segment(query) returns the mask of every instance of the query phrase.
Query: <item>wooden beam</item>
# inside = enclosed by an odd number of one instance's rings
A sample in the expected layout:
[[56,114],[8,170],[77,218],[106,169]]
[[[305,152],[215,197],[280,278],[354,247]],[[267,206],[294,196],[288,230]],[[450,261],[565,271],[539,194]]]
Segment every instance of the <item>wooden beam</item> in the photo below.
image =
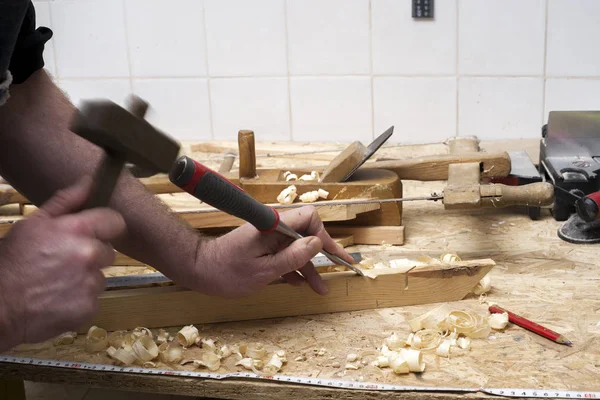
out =
[[26,400],[26,397],[23,380],[10,380],[0,379],[0,399],[15,400]]
[[389,160],[372,162],[368,162],[361,168],[371,168],[388,169],[395,172],[401,180],[418,180],[423,181],[448,180],[448,167],[450,164],[467,163],[483,163],[482,177],[506,177],[510,173],[511,163],[508,153],[487,153],[477,152],[475,153],[448,154],[413,158],[398,160]]
[[80,332],[86,332],[90,325],[96,325],[108,330],[130,329],[140,326],[152,328],[193,324],[260,319],[381,308],[462,300],[495,265],[493,260],[484,259],[462,262],[444,266],[439,265],[416,268],[406,273],[382,275],[376,278],[361,277],[352,272],[327,273],[322,275],[330,291],[325,297],[313,292],[308,285],[297,287],[278,282],[265,287],[255,294],[246,297],[233,299],[208,296],[176,286],[129,289],[106,291],[100,298],[100,310],[91,323],[81,328]]

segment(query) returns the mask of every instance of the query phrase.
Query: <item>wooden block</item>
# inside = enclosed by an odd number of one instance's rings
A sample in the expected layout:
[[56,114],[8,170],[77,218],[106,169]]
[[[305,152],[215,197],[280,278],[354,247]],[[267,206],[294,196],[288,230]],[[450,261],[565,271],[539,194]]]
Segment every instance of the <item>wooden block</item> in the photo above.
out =
[[402,245],[404,242],[404,226],[354,226],[326,225],[326,229],[329,234],[337,236],[344,234],[351,234],[354,238],[354,244],[366,244],[379,245],[383,244]]
[[472,153],[481,151],[480,150],[478,137],[474,136],[469,136],[465,137],[455,137],[449,138],[446,142],[449,148],[449,153],[451,154]]
[[349,173],[364,159],[367,149],[363,144],[358,141],[356,141],[351,144],[335,158],[331,162],[325,169],[321,175],[320,182],[341,182],[344,177]]
[[132,329],[138,326],[153,328],[169,326],[258,319],[403,306],[454,301],[463,299],[496,264],[489,259],[465,261],[448,266],[436,266],[414,269],[408,272],[380,276],[374,279],[359,276],[352,272],[341,272],[322,274],[329,288],[329,294],[323,297],[315,293],[306,285],[295,287],[282,283],[276,283],[266,286],[256,294],[237,299],[212,297],[175,286],[116,290],[104,292],[100,297],[100,310],[91,323],[78,330],[83,333],[93,324],[108,330]]
[[511,162],[508,153],[483,153],[448,154],[413,158],[409,159],[368,162],[361,168],[376,168],[387,169],[395,172],[401,180],[418,180],[423,181],[444,180],[448,180],[448,167],[450,164],[469,163],[483,163],[483,169],[481,173],[481,177],[505,177],[509,175],[511,167]]
[[443,202],[446,209],[467,209],[479,207],[481,203],[480,188],[479,180],[480,180],[480,163],[465,163],[463,164],[452,164],[448,166],[448,184],[444,190],[444,197]]

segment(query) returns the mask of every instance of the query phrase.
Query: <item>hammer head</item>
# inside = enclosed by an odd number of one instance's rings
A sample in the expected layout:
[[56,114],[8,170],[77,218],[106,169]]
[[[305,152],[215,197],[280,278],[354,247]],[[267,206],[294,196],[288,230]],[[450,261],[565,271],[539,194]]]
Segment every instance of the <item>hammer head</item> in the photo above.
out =
[[70,128],[76,134],[101,147],[109,154],[118,154],[126,160],[142,168],[156,173],[169,171],[178,155],[180,147],[179,143],[155,128],[143,119],[143,114],[139,117],[131,113],[113,102],[105,100],[94,100],[84,102],[72,120]]

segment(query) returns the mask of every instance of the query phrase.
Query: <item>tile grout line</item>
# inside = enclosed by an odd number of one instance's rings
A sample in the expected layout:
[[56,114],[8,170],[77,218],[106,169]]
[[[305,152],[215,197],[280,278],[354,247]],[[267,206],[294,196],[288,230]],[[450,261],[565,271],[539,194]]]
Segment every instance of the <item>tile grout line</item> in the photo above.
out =
[[283,0],[284,26],[285,43],[286,61],[287,73],[288,103],[289,125],[289,140],[294,141],[292,111],[291,88],[291,74],[290,57],[289,44],[288,21],[288,6],[287,0]]
[[129,74],[129,88],[131,93],[134,93],[133,84],[133,73],[132,68],[130,44],[128,32],[128,25],[126,0],[121,0],[121,6],[123,14],[124,31],[126,48],[127,50],[127,58]]
[[[534,75],[487,75],[465,74],[433,74],[429,75],[393,74],[359,74],[349,75],[321,74],[319,75],[293,75],[298,78],[309,78],[316,79],[323,78],[334,79],[374,77],[375,78],[474,78],[488,78],[492,79],[503,78],[545,78],[558,79],[581,80],[600,80],[600,76],[562,76],[558,75],[554,76]],[[213,80],[244,79],[260,79],[287,78],[289,75],[257,75],[253,76],[249,75],[231,76],[217,76],[199,75],[191,76],[147,76],[135,78],[141,80],[161,80],[170,79],[174,80],[189,79],[209,79]],[[100,80],[129,79],[129,76],[88,76],[84,77],[78,76],[61,76],[61,79],[73,81]]]
[[211,85],[211,77],[209,72],[208,39],[206,19],[206,6],[205,8],[206,1],[202,1],[202,18],[204,35],[205,55],[206,80],[207,88],[208,106],[210,125],[210,134],[211,140],[215,140],[214,122],[212,106]]
[[549,0],[545,0],[545,32],[544,37],[543,70],[543,76],[542,99],[542,114],[541,125],[543,125],[545,118],[546,97],[547,73],[547,50],[548,34],[548,30]]
[[372,130],[371,135],[371,140],[374,140],[375,136],[375,112],[374,108],[375,104],[374,99],[374,77],[373,54],[373,28],[372,5],[372,0],[369,0],[368,4],[369,24],[369,48],[370,70],[370,76],[371,98],[371,126]]
[[462,0],[456,0],[456,32],[455,36],[456,40],[456,51],[455,55],[456,57],[455,64],[456,68],[455,73],[455,82],[456,86],[455,101],[456,103],[455,108],[456,112],[455,133],[455,137],[460,137],[459,126],[459,117],[460,113],[459,98],[460,84],[459,61],[459,12],[460,6],[459,2]]

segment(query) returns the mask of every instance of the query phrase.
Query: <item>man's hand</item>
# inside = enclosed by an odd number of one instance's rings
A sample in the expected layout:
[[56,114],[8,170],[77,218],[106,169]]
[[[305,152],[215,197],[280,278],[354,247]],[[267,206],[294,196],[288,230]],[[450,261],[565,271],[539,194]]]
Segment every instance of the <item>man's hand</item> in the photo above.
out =
[[315,208],[308,206],[280,214],[281,220],[293,229],[307,237],[295,241],[277,232],[261,233],[250,224],[246,224],[223,236],[211,241],[200,243],[195,270],[197,278],[193,283],[185,282],[191,288],[208,294],[229,297],[246,296],[282,276],[289,284],[300,285],[307,281],[311,288],[320,294],[326,294],[328,289],[310,261],[323,248],[349,262],[353,262],[352,257],[336,244],[325,230]]
[[91,179],[87,178],[63,191],[58,192],[35,213],[25,220],[16,224],[0,246],[0,350],[25,342],[38,342],[55,336],[65,331],[77,329],[93,316],[98,306],[98,297],[105,287],[105,279],[100,269],[111,264],[114,259],[114,251],[110,242],[125,233],[125,221],[116,211],[99,208],[77,212],[84,203],[91,189]]

